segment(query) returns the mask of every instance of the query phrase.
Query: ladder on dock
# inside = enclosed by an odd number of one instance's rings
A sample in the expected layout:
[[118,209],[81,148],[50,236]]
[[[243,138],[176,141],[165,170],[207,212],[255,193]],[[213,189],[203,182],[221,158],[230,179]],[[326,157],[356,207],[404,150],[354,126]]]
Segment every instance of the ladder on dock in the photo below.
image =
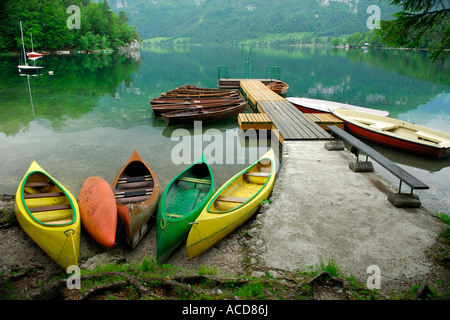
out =
[[244,79],[240,81],[241,92],[246,96],[249,101],[259,112],[267,115],[279,133],[281,143],[287,140],[326,140],[330,139],[330,135],[323,129],[292,104],[281,96],[271,90],[259,80],[248,79]]

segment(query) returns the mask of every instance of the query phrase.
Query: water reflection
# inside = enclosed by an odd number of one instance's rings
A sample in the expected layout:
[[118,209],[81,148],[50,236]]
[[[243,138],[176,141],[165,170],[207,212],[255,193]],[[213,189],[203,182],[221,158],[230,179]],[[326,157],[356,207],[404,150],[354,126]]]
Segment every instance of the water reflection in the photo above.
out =
[[[31,162],[35,160],[64,183],[76,194],[85,178],[92,175],[99,175],[110,181],[128,158],[133,146],[153,166],[163,183],[171,179],[175,173],[183,169],[183,165],[171,165],[171,151],[180,142],[172,139],[177,129],[185,128],[190,135],[195,135],[193,126],[167,127],[161,118],[153,116],[149,101],[163,92],[185,84],[193,84],[202,87],[217,87],[217,65],[228,65],[230,78],[242,78],[241,48],[224,46],[145,47],[137,54],[127,56],[118,54],[81,54],[43,57],[42,64],[46,72],[36,77],[21,77],[17,72],[16,57],[0,57],[0,155],[3,169],[0,173],[0,193],[14,193],[18,183]],[[286,47],[254,47],[251,54],[250,77],[264,79],[267,66],[280,66],[281,78],[290,85],[288,95],[330,100],[390,111],[391,116],[446,131],[450,129],[449,94],[450,75],[447,65],[432,64],[423,52],[401,51],[371,51],[366,54],[359,50],[330,50],[323,48]],[[380,146],[374,146],[381,152],[413,173],[430,186],[430,192],[424,190],[423,203],[427,193],[445,200],[449,191],[450,159],[432,160],[399,152]],[[202,135],[213,129],[221,133],[226,151],[226,132],[238,131],[236,118],[203,125]],[[245,165],[237,161],[248,160],[248,152],[244,159],[236,158],[236,166],[217,163],[212,166],[218,176],[217,183],[223,182]],[[253,140],[237,135],[234,145],[236,153],[239,148],[263,148],[271,144],[270,137],[255,144]],[[432,210],[448,210],[450,203],[446,200]],[[203,145],[205,149],[214,138],[211,133]]]

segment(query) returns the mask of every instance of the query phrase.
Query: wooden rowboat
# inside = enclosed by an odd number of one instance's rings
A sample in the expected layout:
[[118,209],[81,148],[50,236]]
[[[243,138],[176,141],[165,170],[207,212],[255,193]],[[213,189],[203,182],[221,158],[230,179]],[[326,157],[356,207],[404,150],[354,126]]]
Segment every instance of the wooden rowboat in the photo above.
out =
[[135,148],[130,157],[113,181],[112,186],[115,195],[119,222],[119,227],[126,241],[131,248],[135,247],[143,237],[149,228],[152,221],[152,216],[156,210],[160,196],[160,185],[159,180],[151,168],[146,164],[138,153]]
[[357,111],[346,109],[335,108],[332,113],[344,121],[346,130],[354,134],[381,144],[405,151],[424,155],[437,158],[448,156],[450,153],[450,133],[443,132],[389,117],[384,117]]
[[161,96],[168,97],[188,97],[192,98],[197,97],[221,97],[232,96],[238,94],[238,91],[234,89],[225,89],[203,88],[197,88],[196,86],[188,85],[184,85],[172,90],[166,92],[161,94]]
[[189,110],[196,108],[219,107],[223,107],[235,105],[244,101],[241,99],[221,99],[221,101],[210,102],[196,103],[189,103],[167,104],[156,104],[151,107],[155,116],[159,116],[164,113],[176,111]]
[[278,80],[268,84],[267,87],[276,93],[280,95],[282,95],[286,94],[288,89],[289,89],[289,85],[282,81]]
[[82,224],[91,237],[100,244],[106,247],[112,247],[115,243],[116,238],[117,216],[117,206],[113,192],[110,184],[100,177],[89,177],[84,182],[80,190],[78,197],[78,203]]
[[236,116],[240,113],[244,112],[247,106],[247,102],[241,102],[235,105],[223,107],[224,106],[217,107],[195,108],[184,110],[165,113],[161,115],[163,119],[169,126],[174,125],[186,123],[191,123],[195,121],[207,121],[209,122],[218,120],[233,116]]
[[168,97],[161,96],[150,100],[150,103],[152,106],[162,104],[201,104],[218,102],[222,102],[232,100],[241,99],[237,91],[236,94],[224,97],[210,97],[192,98],[188,97],[184,98]]
[[335,107],[336,108],[349,109],[373,114],[381,116],[388,116],[389,112],[387,111],[368,108],[342,103],[331,101],[316,99],[307,98],[301,97],[287,97],[286,100],[292,103],[296,108],[305,113],[331,113]]
[[273,149],[270,149],[267,153],[256,162],[240,172],[227,181],[214,195],[192,225],[191,231],[189,233],[186,244],[187,255],[189,259],[194,259],[216,243],[225,237],[250,218],[260,207],[262,202],[270,196],[274,185],[276,173],[276,161]]
[[175,250],[180,245],[185,241],[191,228],[191,224],[198,216],[207,203],[211,198],[214,192],[214,178],[204,154],[201,159],[176,176],[168,185],[163,193],[158,207],[156,229],[157,254],[156,255],[158,263],[164,263]]
[[37,245],[65,270],[72,265],[77,265],[78,261],[80,240],[80,218],[79,209],[76,201],[72,194],[61,184],[33,161],[17,189],[15,201],[15,213],[18,221],[23,229]]

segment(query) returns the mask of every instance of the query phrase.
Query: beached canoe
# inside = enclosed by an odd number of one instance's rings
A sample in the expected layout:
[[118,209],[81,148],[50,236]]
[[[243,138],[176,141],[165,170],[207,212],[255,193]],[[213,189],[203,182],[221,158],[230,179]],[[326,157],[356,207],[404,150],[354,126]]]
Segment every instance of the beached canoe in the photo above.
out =
[[273,149],[270,149],[267,153],[256,162],[235,175],[224,184],[214,195],[194,222],[188,236],[186,243],[186,249],[188,258],[193,259],[197,257],[209,248],[232,232],[250,218],[260,207],[263,201],[269,197],[272,191],[274,185],[276,174],[276,161]]
[[115,194],[119,222],[118,220],[119,228],[129,246],[133,249],[138,244],[148,230],[153,220],[152,217],[156,210],[160,196],[160,185],[159,180],[153,171],[143,160],[136,150],[134,149],[129,159],[119,172],[112,183],[112,187]]
[[333,114],[343,120],[346,129],[351,133],[375,142],[405,151],[437,158],[444,157],[450,155],[450,133],[443,132],[389,117],[382,117],[362,112],[346,109],[334,108]]
[[162,263],[167,260],[174,251],[178,247],[185,241],[191,228],[191,224],[198,216],[207,203],[211,198],[214,192],[214,178],[205,155],[202,158],[179,174],[169,183],[161,197],[157,213],[156,231],[157,253],[156,255],[158,263]]
[[248,103],[244,101],[240,102],[230,106],[206,107],[205,108],[199,107],[192,108],[184,110],[170,112],[164,113],[161,116],[168,126],[189,123],[193,123],[194,121],[198,121],[211,122],[238,115],[239,113],[243,113],[247,107]]
[[117,216],[117,204],[110,184],[100,177],[89,177],[84,182],[80,190],[78,197],[78,204],[82,223],[85,229],[94,240],[105,247],[112,247],[115,243],[116,238]]
[[305,113],[331,113],[335,107],[336,108],[349,109],[357,111],[365,112],[381,116],[388,116],[390,112],[386,111],[352,105],[345,103],[341,103],[332,101],[299,97],[287,97],[286,100],[292,103],[296,108]]
[[40,248],[44,251],[58,264],[66,271],[69,266],[77,265],[78,261],[80,240],[80,218],[79,209],[75,198],[67,189],[43,169],[35,162],[33,161],[17,189],[15,201],[15,213],[18,221],[21,227]]

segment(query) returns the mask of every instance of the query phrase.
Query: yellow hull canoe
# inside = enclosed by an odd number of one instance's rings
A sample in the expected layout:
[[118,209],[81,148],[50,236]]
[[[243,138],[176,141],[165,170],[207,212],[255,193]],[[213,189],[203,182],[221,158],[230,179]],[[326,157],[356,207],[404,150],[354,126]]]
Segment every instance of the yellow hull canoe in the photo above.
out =
[[37,245],[65,270],[72,265],[77,265],[78,261],[80,240],[80,214],[76,199],[67,189],[45,171],[35,162],[33,162],[26,173],[17,190],[15,201],[15,213],[18,221],[23,229]]
[[193,224],[188,236],[186,244],[186,248],[188,259],[193,259],[197,257],[216,243],[220,241],[250,218],[261,206],[263,201],[269,197],[272,191],[274,185],[276,174],[276,161],[273,149],[270,149],[267,153],[256,162],[235,175],[222,186],[214,195],[202,211]]

